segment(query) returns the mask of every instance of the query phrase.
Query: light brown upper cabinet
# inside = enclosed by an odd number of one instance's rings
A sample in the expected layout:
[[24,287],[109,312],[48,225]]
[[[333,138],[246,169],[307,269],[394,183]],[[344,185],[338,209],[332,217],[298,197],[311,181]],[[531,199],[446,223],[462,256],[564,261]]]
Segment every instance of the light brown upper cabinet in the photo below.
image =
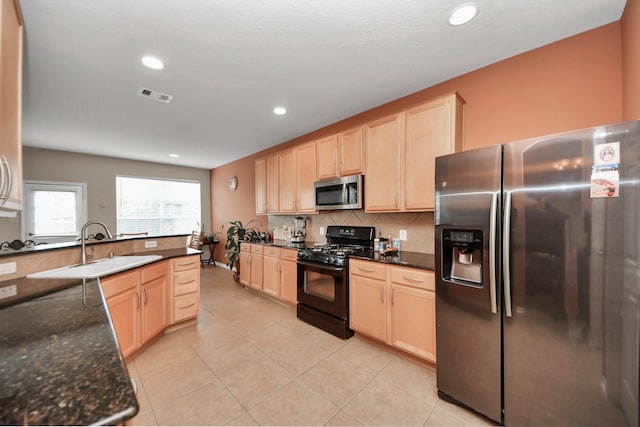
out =
[[362,128],[363,127],[357,127],[347,131],[321,139],[316,142],[317,150],[317,179],[325,179],[361,173],[363,172]]
[[402,190],[401,171],[402,150],[404,145],[403,137],[402,114],[398,113],[372,122],[364,126],[365,140],[365,158],[366,168],[364,184],[365,188],[365,211],[400,211],[400,195]]
[[0,135],[0,217],[3,211],[14,211],[22,209],[22,164],[21,131],[22,55],[23,33],[23,22],[18,2],[11,0],[3,0],[0,4],[0,127]]
[[278,155],[275,154],[266,158],[266,185],[267,213],[277,213],[279,210],[279,172]]
[[435,209],[435,157],[461,150],[462,144],[463,122],[462,108],[464,101],[455,92],[396,114],[375,121],[365,125],[365,161],[366,165],[365,192],[365,211],[372,212],[412,211],[428,211]]
[[295,178],[296,176],[294,154],[294,148],[278,152],[279,164],[279,187],[279,213],[294,213],[296,209]]
[[256,210],[256,214],[267,214],[267,195],[266,172],[266,159],[262,158],[255,161],[255,192]]
[[296,177],[295,181],[296,185],[296,212],[301,213],[315,213],[314,183],[316,179],[316,142],[301,145],[295,148]]

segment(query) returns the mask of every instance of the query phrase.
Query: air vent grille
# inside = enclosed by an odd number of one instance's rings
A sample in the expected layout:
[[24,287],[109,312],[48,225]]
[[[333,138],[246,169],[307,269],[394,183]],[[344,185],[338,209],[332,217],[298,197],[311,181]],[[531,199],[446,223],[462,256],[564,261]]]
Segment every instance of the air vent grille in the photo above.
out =
[[138,90],[137,94],[140,96],[146,97],[153,100],[160,102],[166,103],[170,103],[174,96],[168,94],[142,87]]

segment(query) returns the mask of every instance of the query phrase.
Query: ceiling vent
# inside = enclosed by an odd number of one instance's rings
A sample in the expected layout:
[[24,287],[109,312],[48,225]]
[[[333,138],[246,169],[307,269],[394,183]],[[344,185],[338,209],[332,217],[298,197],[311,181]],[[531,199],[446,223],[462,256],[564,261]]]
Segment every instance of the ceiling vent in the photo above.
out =
[[144,97],[160,102],[166,103],[170,103],[174,96],[157,91],[142,87],[138,90],[137,94]]

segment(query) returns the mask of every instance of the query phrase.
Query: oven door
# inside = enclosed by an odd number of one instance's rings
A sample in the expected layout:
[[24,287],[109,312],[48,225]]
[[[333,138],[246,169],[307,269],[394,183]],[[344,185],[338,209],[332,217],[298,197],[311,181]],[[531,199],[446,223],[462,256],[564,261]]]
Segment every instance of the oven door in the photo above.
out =
[[340,319],[347,319],[348,309],[348,297],[346,267],[337,267],[316,263],[301,261],[297,261],[297,295],[299,303],[331,315]]

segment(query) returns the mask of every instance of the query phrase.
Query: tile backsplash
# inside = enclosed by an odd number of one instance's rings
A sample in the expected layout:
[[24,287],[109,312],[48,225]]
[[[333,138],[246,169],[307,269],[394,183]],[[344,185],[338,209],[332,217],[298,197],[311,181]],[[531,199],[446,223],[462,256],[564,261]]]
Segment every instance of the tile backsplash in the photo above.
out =
[[416,252],[434,253],[434,212],[399,213],[366,213],[362,210],[343,210],[311,215],[270,215],[268,222],[269,231],[273,232],[274,228],[281,226],[293,226],[293,217],[302,216],[307,220],[307,242],[326,242],[326,237],[320,235],[320,226],[325,228],[329,225],[372,226],[376,227],[376,233],[385,237],[391,234],[393,238],[399,238],[399,229],[407,230],[407,240],[401,242],[401,250]]

